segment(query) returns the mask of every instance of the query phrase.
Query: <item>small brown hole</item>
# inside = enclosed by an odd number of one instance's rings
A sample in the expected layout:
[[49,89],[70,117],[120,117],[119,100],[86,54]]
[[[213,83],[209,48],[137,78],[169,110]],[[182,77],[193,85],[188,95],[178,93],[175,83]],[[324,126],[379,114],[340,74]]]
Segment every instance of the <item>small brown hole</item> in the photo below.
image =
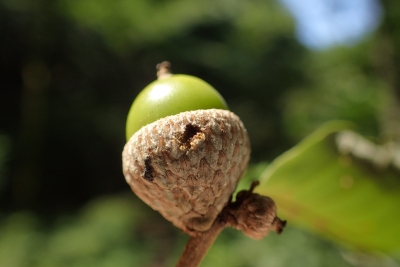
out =
[[144,161],[145,168],[144,169],[142,175],[142,177],[146,180],[150,182],[153,182],[154,179],[153,174],[153,167],[151,165],[151,158],[148,156],[147,156]]
[[200,127],[191,124],[187,124],[185,127],[185,130],[182,135],[178,137],[178,139],[184,148],[188,149],[191,147],[190,142],[191,142],[193,137],[198,133],[202,131],[201,130]]

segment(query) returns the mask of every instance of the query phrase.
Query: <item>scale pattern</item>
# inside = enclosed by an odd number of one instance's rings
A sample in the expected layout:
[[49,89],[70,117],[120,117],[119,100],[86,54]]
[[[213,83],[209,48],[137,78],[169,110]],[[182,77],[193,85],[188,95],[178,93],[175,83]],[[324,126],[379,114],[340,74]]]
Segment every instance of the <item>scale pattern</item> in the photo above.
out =
[[209,229],[219,213],[227,204],[246,168],[250,157],[250,144],[247,132],[241,120],[233,113],[227,110],[210,109],[185,112],[163,118],[143,127],[131,137],[124,147],[123,156],[123,171],[127,182],[135,194],[151,207],[161,213],[164,217],[186,233],[193,234],[199,231],[205,231]]

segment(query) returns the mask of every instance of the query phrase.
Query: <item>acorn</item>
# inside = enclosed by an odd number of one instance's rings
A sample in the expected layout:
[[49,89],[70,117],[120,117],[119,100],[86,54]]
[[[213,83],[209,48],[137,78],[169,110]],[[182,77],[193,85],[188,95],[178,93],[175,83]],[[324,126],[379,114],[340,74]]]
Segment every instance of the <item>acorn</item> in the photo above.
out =
[[126,180],[135,194],[153,209],[158,211],[168,220],[183,231],[192,235],[209,230],[219,214],[229,202],[238,182],[246,170],[250,155],[250,141],[246,130],[241,120],[233,113],[229,111],[225,101],[219,93],[210,85],[197,77],[179,74],[171,74],[168,61],[157,65],[158,71],[158,79],[146,87],[137,97],[134,101],[128,115],[126,128],[127,142],[123,151],[123,172]]
[[277,212],[275,202],[269,197],[253,193],[252,190],[244,190],[239,192],[236,197],[237,204],[232,206],[234,207],[229,210],[234,219],[234,223],[231,224],[235,229],[240,230],[247,236],[256,239],[261,239],[267,235],[272,230],[279,234],[282,232],[287,222],[279,219],[276,214]]

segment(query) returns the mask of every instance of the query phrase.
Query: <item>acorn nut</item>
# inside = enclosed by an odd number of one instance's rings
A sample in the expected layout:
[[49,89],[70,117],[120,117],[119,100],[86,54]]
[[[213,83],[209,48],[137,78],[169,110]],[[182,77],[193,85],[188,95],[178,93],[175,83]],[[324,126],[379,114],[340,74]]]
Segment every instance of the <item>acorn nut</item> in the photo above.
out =
[[238,209],[233,209],[230,211],[235,219],[235,223],[233,227],[241,231],[246,235],[254,239],[261,239],[267,235],[272,230],[280,234],[285,226],[287,221],[281,221],[276,215],[276,207],[274,201],[269,197],[253,193],[245,195],[247,192],[241,191],[237,194],[236,198],[241,204]]
[[227,204],[239,181],[246,169],[250,156],[250,143],[246,129],[238,116],[228,110],[225,101],[213,87],[199,78],[187,75],[174,75],[169,72],[170,65],[166,61],[158,65],[158,80],[147,86],[138,96],[133,103],[127,119],[127,142],[123,151],[123,172],[127,182],[135,194],[151,207],[159,212],[168,220],[183,231],[192,235],[209,229],[218,215]]

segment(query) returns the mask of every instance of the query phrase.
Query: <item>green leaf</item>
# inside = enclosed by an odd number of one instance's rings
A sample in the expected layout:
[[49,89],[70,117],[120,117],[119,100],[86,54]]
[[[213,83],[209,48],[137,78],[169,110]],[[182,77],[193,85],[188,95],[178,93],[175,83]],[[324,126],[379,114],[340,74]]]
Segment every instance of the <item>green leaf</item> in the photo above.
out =
[[287,220],[289,224],[301,226],[330,238],[346,246],[369,252],[400,252],[400,179],[399,156],[400,150],[378,146],[351,131],[352,125],[345,122],[336,122],[325,125],[295,147],[283,154],[270,164],[261,176],[261,185],[255,190],[259,193],[272,197],[277,205],[279,216]]

